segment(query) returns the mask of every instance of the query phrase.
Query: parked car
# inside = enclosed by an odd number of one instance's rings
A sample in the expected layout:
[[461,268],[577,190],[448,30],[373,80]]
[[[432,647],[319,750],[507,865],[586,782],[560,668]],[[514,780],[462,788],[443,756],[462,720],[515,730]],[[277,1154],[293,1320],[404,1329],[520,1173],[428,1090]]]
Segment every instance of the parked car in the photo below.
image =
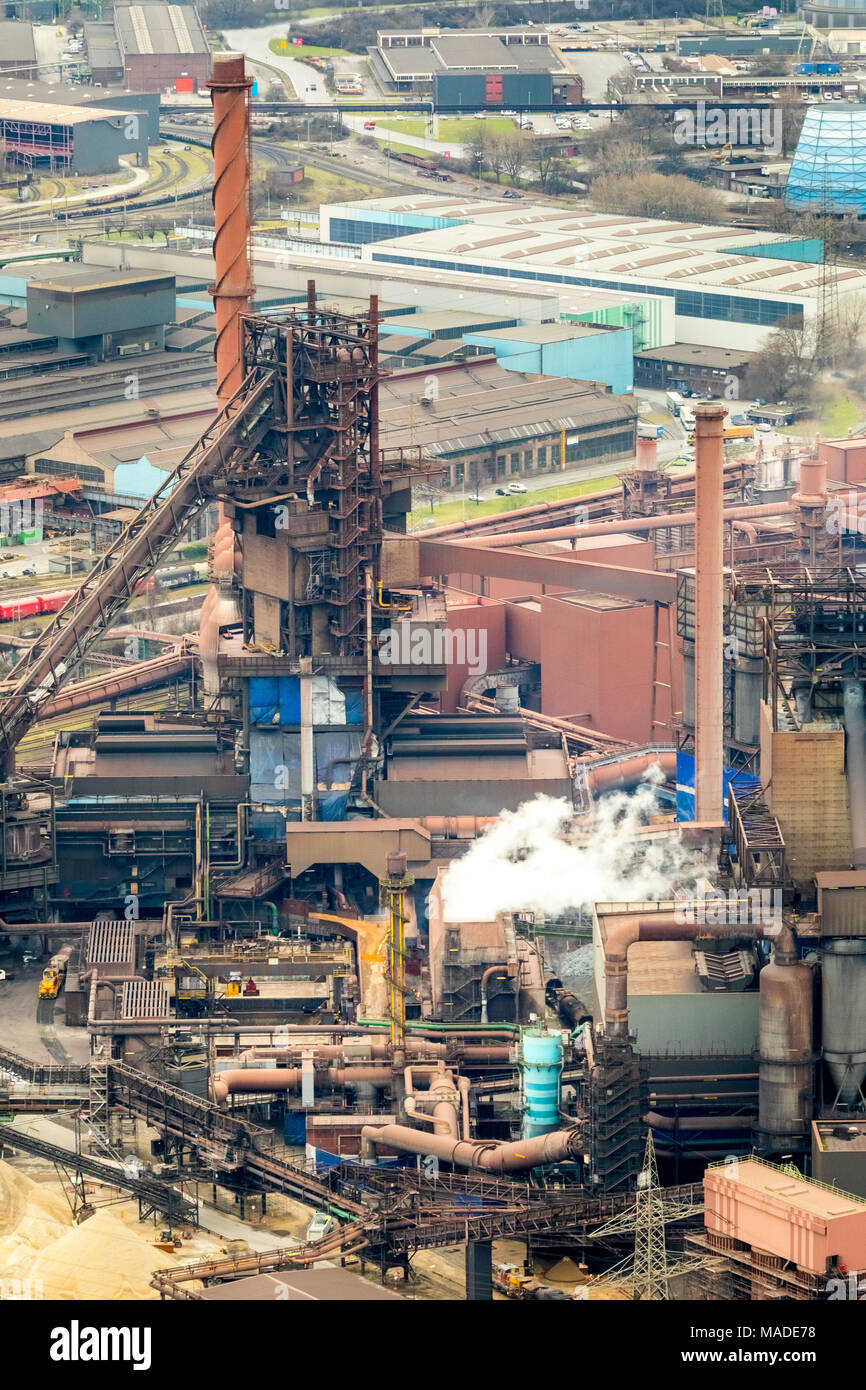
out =
[[375,129],[376,125],[375,120],[369,119],[364,121],[363,126],[364,130],[370,130]]
[[508,489],[502,488],[495,488],[495,495],[503,497],[508,495]]
[[518,482],[513,482],[508,485],[508,494],[526,494],[527,490],[526,486]]
[[765,421],[760,421],[756,423],[755,428],[762,433],[772,431],[773,427],[771,424]]
[[37,573],[36,568],[28,567],[30,568],[24,568],[21,572],[22,577],[35,577]]

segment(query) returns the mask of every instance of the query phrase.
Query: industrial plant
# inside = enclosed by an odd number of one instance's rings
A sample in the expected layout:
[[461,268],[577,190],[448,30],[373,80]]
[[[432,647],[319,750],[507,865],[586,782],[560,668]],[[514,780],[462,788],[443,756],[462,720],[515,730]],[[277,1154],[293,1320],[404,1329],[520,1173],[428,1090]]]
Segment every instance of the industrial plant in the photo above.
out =
[[[43,568],[3,571],[0,618],[0,1297],[197,1303],[265,1299],[748,1303],[856,1299],[866,1255],[866,433],[782,435],[783,406],[739,404],[768,330],[825,329],[866,286],[863,270],[824,261],[813,237],[431,190],[322,202],[316,239],[275,241],[253,230],[252,65],[230,47],[211,53],[192,7],[116,6],[114,25],[132,91],[185,61],[210,98],[213,239],[180,247],[99,237],[2,261],[0,284],[0,564],[38,553]],[[460,35],[382,35],[375,51],[390,91],[447,93],[464,67]],[[553,106],[561,59],[522,28],[519,52],[505,25],[480,38],[511,89]],[[71,164],[91,126],[123,127],[123,108],[56,108],[67,127],[51,170]],[[671,414],[649,419],[636,393],[667,391]],[[136,124],[134,157],[147,160],[148,137]]]

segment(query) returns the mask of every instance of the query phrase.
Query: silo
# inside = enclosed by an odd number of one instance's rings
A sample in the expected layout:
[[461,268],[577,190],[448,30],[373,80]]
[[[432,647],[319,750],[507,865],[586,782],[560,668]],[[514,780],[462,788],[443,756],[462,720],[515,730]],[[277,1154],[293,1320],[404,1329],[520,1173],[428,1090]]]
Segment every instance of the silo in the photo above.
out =
[[524,1029],[521,1035],[520,1061],[523,1107],[523,1138],[530,1138],[560,1128],[560,1081],[563,1062],[561,1033],[541,1027]]
[[866,1074],[866,939],[831,938],[823,942],[822,1013],[822,1033],[823,1053],[834,1087],[834,1099],[845,1105],[855,1103]]
[[791,932],[783,926],[774,943],[773,961],[762,970],[760,980],[759,1115],[760,1146],[766,1153],[805,1148],[812,1114],[812,974],[809,966],[798,960]]

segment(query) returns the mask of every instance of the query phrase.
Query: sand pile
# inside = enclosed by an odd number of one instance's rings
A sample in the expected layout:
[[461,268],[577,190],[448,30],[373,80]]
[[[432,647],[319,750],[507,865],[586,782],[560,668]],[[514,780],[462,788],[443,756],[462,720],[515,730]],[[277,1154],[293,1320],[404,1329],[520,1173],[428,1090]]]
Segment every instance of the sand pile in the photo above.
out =
[[72,1225],[71,1210],[62,1195],[55,1193],[0,1160],[0,1276],[9,1279],[20,1279],[26,1276],[35,1256],[44,1248],[62,1237]]
[[112,1211],[101,1209],[79,1226],[73,1226],[71,1212],[64,1197],[35,1182],[5,1163],[0,1162],[0,1277],[26,1282],[39,1292],[34,1296],[51,1300],[139,1300],[159,1298],[150,1285],[151,1274],[158,1268],[177,1267],[180,1261],[150,1244],[155,1230],[151,1225],[128,1224]]
[[118,1216],[107,1210],[100,1210],[81,1225],[70,1229],[36,1256],[29,1271],[30,1278],[41,1283],[44,1298],[64,1300],[145,1300],[158,1298],[158,1293],[150,1287],[151,1275],[158,1268],[178,1267],[180,1261],[166,1253],[156,1249],[136,1230],[126,1225]]

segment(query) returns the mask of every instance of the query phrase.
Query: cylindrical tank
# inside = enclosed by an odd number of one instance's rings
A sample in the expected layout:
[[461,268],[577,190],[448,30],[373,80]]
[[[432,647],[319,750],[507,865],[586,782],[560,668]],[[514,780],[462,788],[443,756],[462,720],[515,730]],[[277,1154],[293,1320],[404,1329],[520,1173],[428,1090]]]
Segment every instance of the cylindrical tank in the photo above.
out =
[[543,1027],[524,1029],[521,1035],[520,1062],[524,1108],[523,1117],[523,1138],[530,1138],[560,1128],[560,1081],[563,1062],[561,1034]]
[[759,1119],[760,1143],[765,1152],[777,1152],[791,1148],[804,1148],[812,1115],[812,974],[809,966],[798,960],[790,932],[784,927],[775,944],[773,961],[762,970],[760,978]]
[[822,985],[822,1035],[823,1053],[839,1102],[846,1105],[855,1103],[866,1074],[866,939],[833,938],[824,942]]

